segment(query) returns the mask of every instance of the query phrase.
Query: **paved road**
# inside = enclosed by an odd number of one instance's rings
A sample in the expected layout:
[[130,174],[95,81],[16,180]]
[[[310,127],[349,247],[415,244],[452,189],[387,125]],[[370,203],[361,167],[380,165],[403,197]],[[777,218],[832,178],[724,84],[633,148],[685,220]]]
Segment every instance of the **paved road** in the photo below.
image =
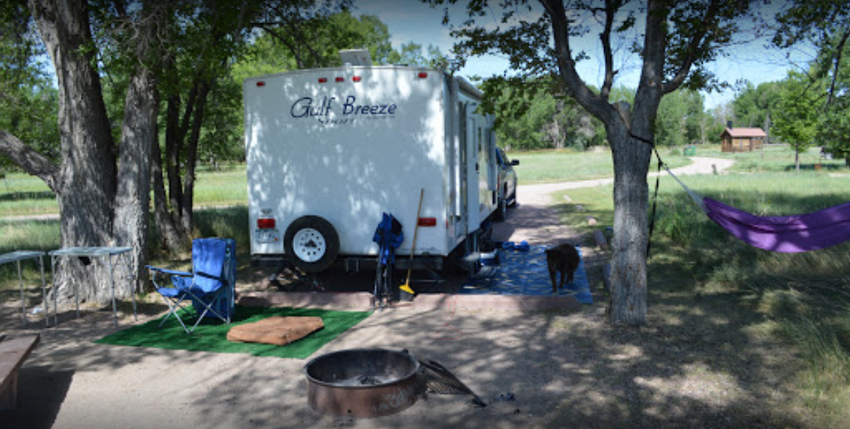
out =
[[[519,185],[517,195],[521,204],[542,205],[547,205],[551,203],[549,194],[561,190],[592,187],[610,184],[614,182],[613,178],[591,180],[528,185]],[[677,176],[697,174],[713,174],[715,167],[718,173],[720,173],[729,168],[735,162],[731,160],[702,157],[689,157],[694,162],[687,166],[677,168],[670,170]],[[653,178],[659,174],[656,172],[652,172],[648,175]]]

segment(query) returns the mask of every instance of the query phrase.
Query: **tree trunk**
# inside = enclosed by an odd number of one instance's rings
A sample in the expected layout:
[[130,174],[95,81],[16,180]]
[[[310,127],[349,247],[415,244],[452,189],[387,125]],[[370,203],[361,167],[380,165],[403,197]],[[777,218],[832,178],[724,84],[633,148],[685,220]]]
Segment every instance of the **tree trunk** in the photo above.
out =
[[[141,290],[148,282],[148,271],[144,268],[147,263],[148,233],[151,173],[151,149],[157,142],[157,128],[156,124],[158,105],[153,74],[147,67],[142,67],[131,78],[125,101],[125,114],[122,124],[122,141],[119,168],[119,178],[114,217],[115,223],[113,234],[115,246],[133,246],[133,273],[139,273],[135,280],[134,290]],[[116,296],[128,297],[127,289],[116,287]]]
[[[55,68],[59,91],[59,104],[58,119],[61,144],[61,163],[57,184],[60,214],[61,242],[62,247],[83,246],[104,246],[110,244],[113,206],[116,190],[115,146],[111,136],[98,73],[94,66],[96,62],[91,48],[92,42],[86,2],[78,0],[30,0],[28,5]],[[65,301],[71,294],[70,278],[77,284],[79,298],[84,301],[107,302],[110,297],[108,283],[102,276],[93,277],[93,270],[87,269],[75,259],[63,258],[60,269],[59,298]]]
[[795,160],[796,172],[799,173],[800,173],[799,151],[799,147],[795,147]]
[[611,317],[612,323],[638,326],[646,323],[647,305],[647,263],[646,246],[648,233],[647,228],[647,201],[648,197],[647,174],[651,152],[649,145],[629,137],[629,131],[623,125],[613,124],[606,127],[614,161],[614,239],[612,243],[613,252],[610,277],[612,298]]
[[624,324],[630,326],[640,326],[646,324],[647,310],[647,266],[648,220],[647,212],[648,192],[647,176],[654,138],[654,128],[661,99],[664,93],[663,84],[663,68],[666,44],[663,7],[657,3],[650,2],[649,6],[644,48],[644,62],[639,86],[635,96],[635,105],[633,111],[629,111],[627,103],[618,103],[617,108],[621,120],[604,120],[614,163],[614,234],[610,281],[612,292],[611,322],[615,324]]
[[180,215],[183,230],[188,233],[192,232],[193,226],[193,195],[196,170],[198,145],[199,145],[201,127],[203,122],[205,110],[205,106],[212,86],[212,82],[204,81],[200,85],[196,99],[192,128],[187,147],[186,164],[186,168],[184,180],[183,199],[181,203],[182,211]]
[[158,144],[155,143],[152,147],[151,174],[153,181],[154,205],[154,218],[160,237],[164,249],[170,252],[179,252],[188,249],[187,238],[180,233],[168,208],[168,198],[165,192],[164,183],[161,152]]

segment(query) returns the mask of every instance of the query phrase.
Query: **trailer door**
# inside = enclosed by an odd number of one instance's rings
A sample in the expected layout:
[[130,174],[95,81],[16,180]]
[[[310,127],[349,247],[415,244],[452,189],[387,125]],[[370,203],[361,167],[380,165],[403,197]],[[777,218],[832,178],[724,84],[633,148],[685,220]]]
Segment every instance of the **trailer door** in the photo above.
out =
[[451,166],[450,181],[453,211],[453,216],[455,224],[454,229],[454,238],[456,242],[465,238],[467,227],[467,216],[468,210],[466,210],[467,198],[467,188],[466,184],[467,168],[467,157],[465,132],[466,128],[465,115],[465,104],[459,101],[455,103],[456,115],[453,120],[454,125],[453,134],[449,139],[450,143],[450,152]]
[[464,185],[466,189],[467,199],[467,233],[472,233],[479,229],[481,220],[480,215],[479,186],[480,177],[479,152],[479,140],[477,139],[478,129],[477,119],[474,113],[475,109],[475,105],[471,103],[465,103],[464,115],[465,131],[464,135],[465,137],[464,147],[466,151],[466,164],[467,176]]

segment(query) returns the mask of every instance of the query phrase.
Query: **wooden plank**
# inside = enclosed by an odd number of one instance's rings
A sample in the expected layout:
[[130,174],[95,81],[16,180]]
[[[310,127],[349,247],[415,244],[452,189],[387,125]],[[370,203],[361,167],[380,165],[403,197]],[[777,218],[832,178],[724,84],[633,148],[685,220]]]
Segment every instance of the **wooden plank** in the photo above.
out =
[[39,334],[18,337],[4,338],[0,344],[0,410],[13,409],[17,408],[17,380],[18,370],[39,341]]

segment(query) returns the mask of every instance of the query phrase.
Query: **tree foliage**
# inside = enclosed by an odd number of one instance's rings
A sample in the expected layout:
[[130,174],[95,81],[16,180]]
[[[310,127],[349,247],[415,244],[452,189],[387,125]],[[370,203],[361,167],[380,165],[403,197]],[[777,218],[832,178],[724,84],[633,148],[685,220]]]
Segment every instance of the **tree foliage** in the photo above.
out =
[[[850,167],[850,114],[847,109],[850,105],[850,76],[848,60],[850,33],[850,3],[824,0],[794,0],[779,18],[780,26],[774,39],[774,45],[785,47],[804,42],[809,43],[817,48],[818,54],[807,70],[807,78],[819,89],[822,100],[820,114],[813,112],[819,119],[819,125],[815,134],[817,139],[832,154],[843,158]],[[809,120],[807,114],[803,122]],[[800,130],[806,126],[799,126]]]
[[[59,158],[59,137],[56,125],[58,109],[58,92],[50,80],[46,65],[37,58],[45,53],[39,41],[37,31],[33,26],[26,3],[21,1],[9,1],[0,6],[0,129],[5,130],[54,161]],[[9,168],[14,166],[10,158],[0,155],[0,168]]]
[[706,127],[708,120],[704,111],[704,103],[702,95],[694,90],[681,89],[667,95],[661,101],[656,122],[656,144],[662,146],[679,146],[706,142]]
[[516,150],[554,148],[558,149],[567,148],[582,151],[590,147],[606,144],[604,128],[601,123],[573,100],[562,93],[558,95],[558,84],[550,78],[542,78],[526,81],[521,78],[492,77],[484,81],[481,86],[485,93],[483,108],[487,113],[492,113],[496,115],[495,128],[500,146]]

